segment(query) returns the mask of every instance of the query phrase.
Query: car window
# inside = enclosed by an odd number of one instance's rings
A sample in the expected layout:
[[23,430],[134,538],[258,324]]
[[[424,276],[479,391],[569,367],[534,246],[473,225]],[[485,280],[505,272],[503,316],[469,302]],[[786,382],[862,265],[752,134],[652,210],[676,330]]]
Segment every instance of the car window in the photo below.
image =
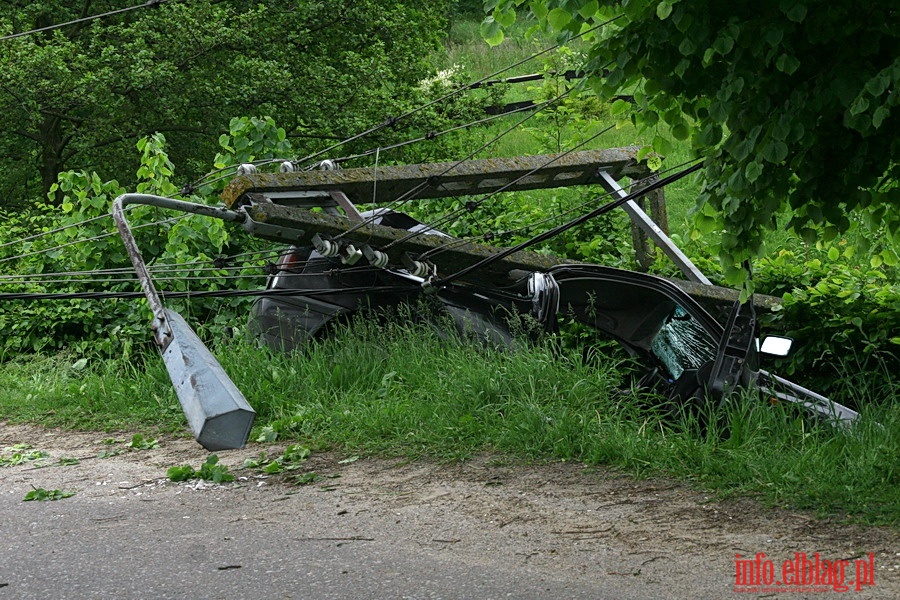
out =
[[707,362],[715,358],[717,350],[717,343],[703,327],[680,306],[676,306],[651,342],[651,349],[655,356],[665,365],[673,380],[678,379],[686,369],[697,369]]

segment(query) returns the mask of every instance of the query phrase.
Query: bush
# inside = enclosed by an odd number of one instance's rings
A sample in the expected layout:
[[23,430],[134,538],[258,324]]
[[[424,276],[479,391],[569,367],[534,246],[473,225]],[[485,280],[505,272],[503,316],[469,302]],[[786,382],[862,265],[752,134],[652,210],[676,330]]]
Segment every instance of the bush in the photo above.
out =
[[[52,202],[60,190],[64,194],[59,206],[51,202],[36,204],[31,213],[11,216],[0,227],[0,257],[4,272],[22,277],[0,282],[0,292],[132,292],[141,289],[131,275],[132,265],[109,214],[115,198],[127,192],[116,180],[102,181],[98,174],[81,171],[62,172],[48,194]],[[0,359],[22,352],[53,351],[65,348],[110,354],[129,353],[134,343],[149,343],[150,312],[142,299],[68,299],[60,300],[8,300],[0,304],[0,327],[6,334],[0,344]],[[216,290],[225,287],[260,288],[260,268],[236,272],[243,278],[224,280],[235,273],[214,266],[214,259],[222,253],[232,255],[263,246],[262,242],[241,234],[235,235],[223,221],[192,215],[180,215],[148,206],[133,206],[128,209],[128,220],[147,265],[174,265],[162,289],[177,291]],[[225,152],[216,157],[217,166],[223,168],[240,161],[264,158],[291,150],[280,131],[270,119],[234,119],[230,131],[219,140]],[[175,170],[165,151],[165,138],[159,133],[140,140],[136,145],[141,154],[136,192],[178,198],[198,203],[218,204],[219,199],[212,194],[218,186],[205,186],[206,195],[180,196],[171,179]],[[192,312],[190,320],[218,328],[245,321],[250,301],[245,298],[226,300],[212,298],[167,302],[168,307]],[[45,284],[38,274],[61,273]],[[46,235],[21,243],[15,242],[42,232]]]
[[783,296],[783,306],[767,323],[770,328],[799,341],[789,358],[780,361],[778,372],[790,375],[800,375],[819,388],[846,398],[857,396],[860,389],[880,390],[874,397],[894,398],[900,384],[895,375],[900,369],[900,285],[890,282],[883,270],[818,259],[802,260],[792,252],[784,250],[774,257],[761,261],[754,274],[758,291]]

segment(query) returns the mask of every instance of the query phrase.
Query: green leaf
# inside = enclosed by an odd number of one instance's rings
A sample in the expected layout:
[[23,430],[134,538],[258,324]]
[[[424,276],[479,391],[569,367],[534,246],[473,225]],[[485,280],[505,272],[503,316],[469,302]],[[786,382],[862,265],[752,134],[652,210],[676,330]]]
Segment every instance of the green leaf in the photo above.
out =
[[673,145],[669,140],[664,137],[660,135],[654,136],[652,145],[654,152],[662,156],[665,156],[672,153],[673,149]]
[[76,492],[67,492],[57,489],[49,490],[42,488],[35,488],[24,496],[23,501],[54,501],[74,496]]
[[686,123],[682,122],[677,124],[671,129],[671,133],[673,137],[677,140],[686,140],[689,136],[689,129]]
[[733,49],[734,43],[734,39],[728,36],[723,34],[718,37],[713,44],[713,49],[721,55],[727,55]]
[[158,439],[146,438],[141,434],[134,434],[130,442],[126,446],[134,450],[146,450],[159,448],[159,444]]
[[762,172],[763,168],[762,164],[755,161],[751,161],[745,168],[745,176],[750,183],[755,182],[759,177]]
[[566,10],[561,8],[555,8],[550,10],[547,16],[548,23],[555,29],[561,30],[572,21],[572,14]]
[[612,104],[610,108],[610,116],[616,116],[626,112],[631,108],[631,104],[625,100],[621,99],[616,99]]
[[[534,1],[529,4],[529,8],[537,20],[542,22],[545,21],[547,17],[548,9],[545,2],[538,0],[539,1]],[[488,9],[486,5],[486,9]]]
[[769,162],[776,164],[781,163],[786,157],[788,153],[788,147],[784,142],[777,140],[769,140],[764,146],[762,152],[763,158]]
[[658,4],[656,10],[657,17],[661,20],[667,19],[671,14],[673,8],[671,4],[668,0],[664,0]]
[[865,112],[869,106],[869,101],[864,95],[859,95],[850,106],[849,111],[851,115],[858,115]]
[[512,8],[508,6],[505,10],[495,9],[493,12],[493,16],[495,20],[500,26],[505,28],[514,25],[516,18],[516,11]]
[[170,467],[167,471],[167,475],[168,479],[174,482],[186,481],[196,477],[195,471],[190,465],[184,465],[182,466],[176,466]]
[[890,267],[895,267],[899,265],[900,261],[896,252],[889,248],[885,248],[880,254],[884,264]]
[[780,71],[789,75],[793,74],[800,66],[800,61],[795,57],[785,53],[780,55],[776,61],[776,68]]
[[639,114],[640,120],[639,122],[645,127],[652,127],[656,125],[659,121],[659,115],[656,111],[650,110],[645,110]]
[[504,33],[500,25],[495,21],[493,17],[489,16],[481,24],[480,29],[480,33],[483,39],[492,47],[501,44],[504,38]]
[[261,429],[259,434],[255,440],[257,443],[261,443],[274,442],[278,436],[278,432],[271,426],[266,426]]
[[784,34],[783,30],[779,27],[774,26],[770,26],[767,30],[764,36],[765,41],[772,47],[775,48],[780,44]]
[[584,19],[588,19],[597,13],[599,9],[599,4],[598,0],[590,0],[590,1],[581,6],[578,10],[578,14]]
[[[792,21],[799,23],[803,21],[807,13],[807,9],[806,5],[799,2],[783,1],[782,4],[782,9],[785,15]],[[785,9],[784,6],[793,4]]]
[[679,52],[684,56],[688,56],[692,54],[696,51],[696,45],[694,41],[689,37],[685,37],[681,42],[678,47]]
[[879,106],[874,112],[872,116],[872,124],[876,129],[880,127],[884,121],[890,114],[890,110],[884,106]]
[[293,478],[294,482],[300,485],[306,485],[322,479],[322,476],[314,472],[308,472]]

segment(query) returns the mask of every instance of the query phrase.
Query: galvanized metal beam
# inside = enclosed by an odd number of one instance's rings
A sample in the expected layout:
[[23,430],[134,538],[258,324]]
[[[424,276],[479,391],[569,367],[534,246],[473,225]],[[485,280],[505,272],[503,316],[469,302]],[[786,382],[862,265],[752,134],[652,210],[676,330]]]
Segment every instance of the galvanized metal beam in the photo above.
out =
[[[679,268],[686,277],[691,281],[707,285],[712,283],[692,262],[663,231],[632,199],[623,205],[623,209],[628,213],[633,222],[647,234]],[[599,172],[600,183],[612,194],[619,198],[624,198],[629,195],[618,183],[615,178],[606,171]]]

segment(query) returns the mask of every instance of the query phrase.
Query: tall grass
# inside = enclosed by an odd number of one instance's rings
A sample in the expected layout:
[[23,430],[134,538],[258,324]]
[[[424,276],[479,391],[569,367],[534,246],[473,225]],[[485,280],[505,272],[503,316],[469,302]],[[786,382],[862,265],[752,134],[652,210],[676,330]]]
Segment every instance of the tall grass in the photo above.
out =
[[[900,406],[895,402],[865,402],[864,419],[849,432],[811,423],[795,412],[766,404],[749,395],[703,411],[663,412],[654,398],[631,391],[622,358],[600,358],[589,363],[549,342],[521,344],[514,349],[473,344],[429,327],[394,322],[384,325],[359,321],[293,355],[272,353],[242,339],[219,343],[216,354],[258,413],[257,428],[269,427],[285,440],[298,441],[317,449],[339,449],[356,453],[461,460],[481,452],[498,452],[540,461],[571,460],[610,466],[638,476],[663,475],[689,481],[720,496],[751,495],[771,504],[804,509],[870,523],[900,523]],[[185,427],[177,402],[159,358],[150,356],[142,365],[114,359],[92,362],[79,371],[70,356],[7,362],[0,367],[0,419],[87,428],[153,428],[170,431]]]

